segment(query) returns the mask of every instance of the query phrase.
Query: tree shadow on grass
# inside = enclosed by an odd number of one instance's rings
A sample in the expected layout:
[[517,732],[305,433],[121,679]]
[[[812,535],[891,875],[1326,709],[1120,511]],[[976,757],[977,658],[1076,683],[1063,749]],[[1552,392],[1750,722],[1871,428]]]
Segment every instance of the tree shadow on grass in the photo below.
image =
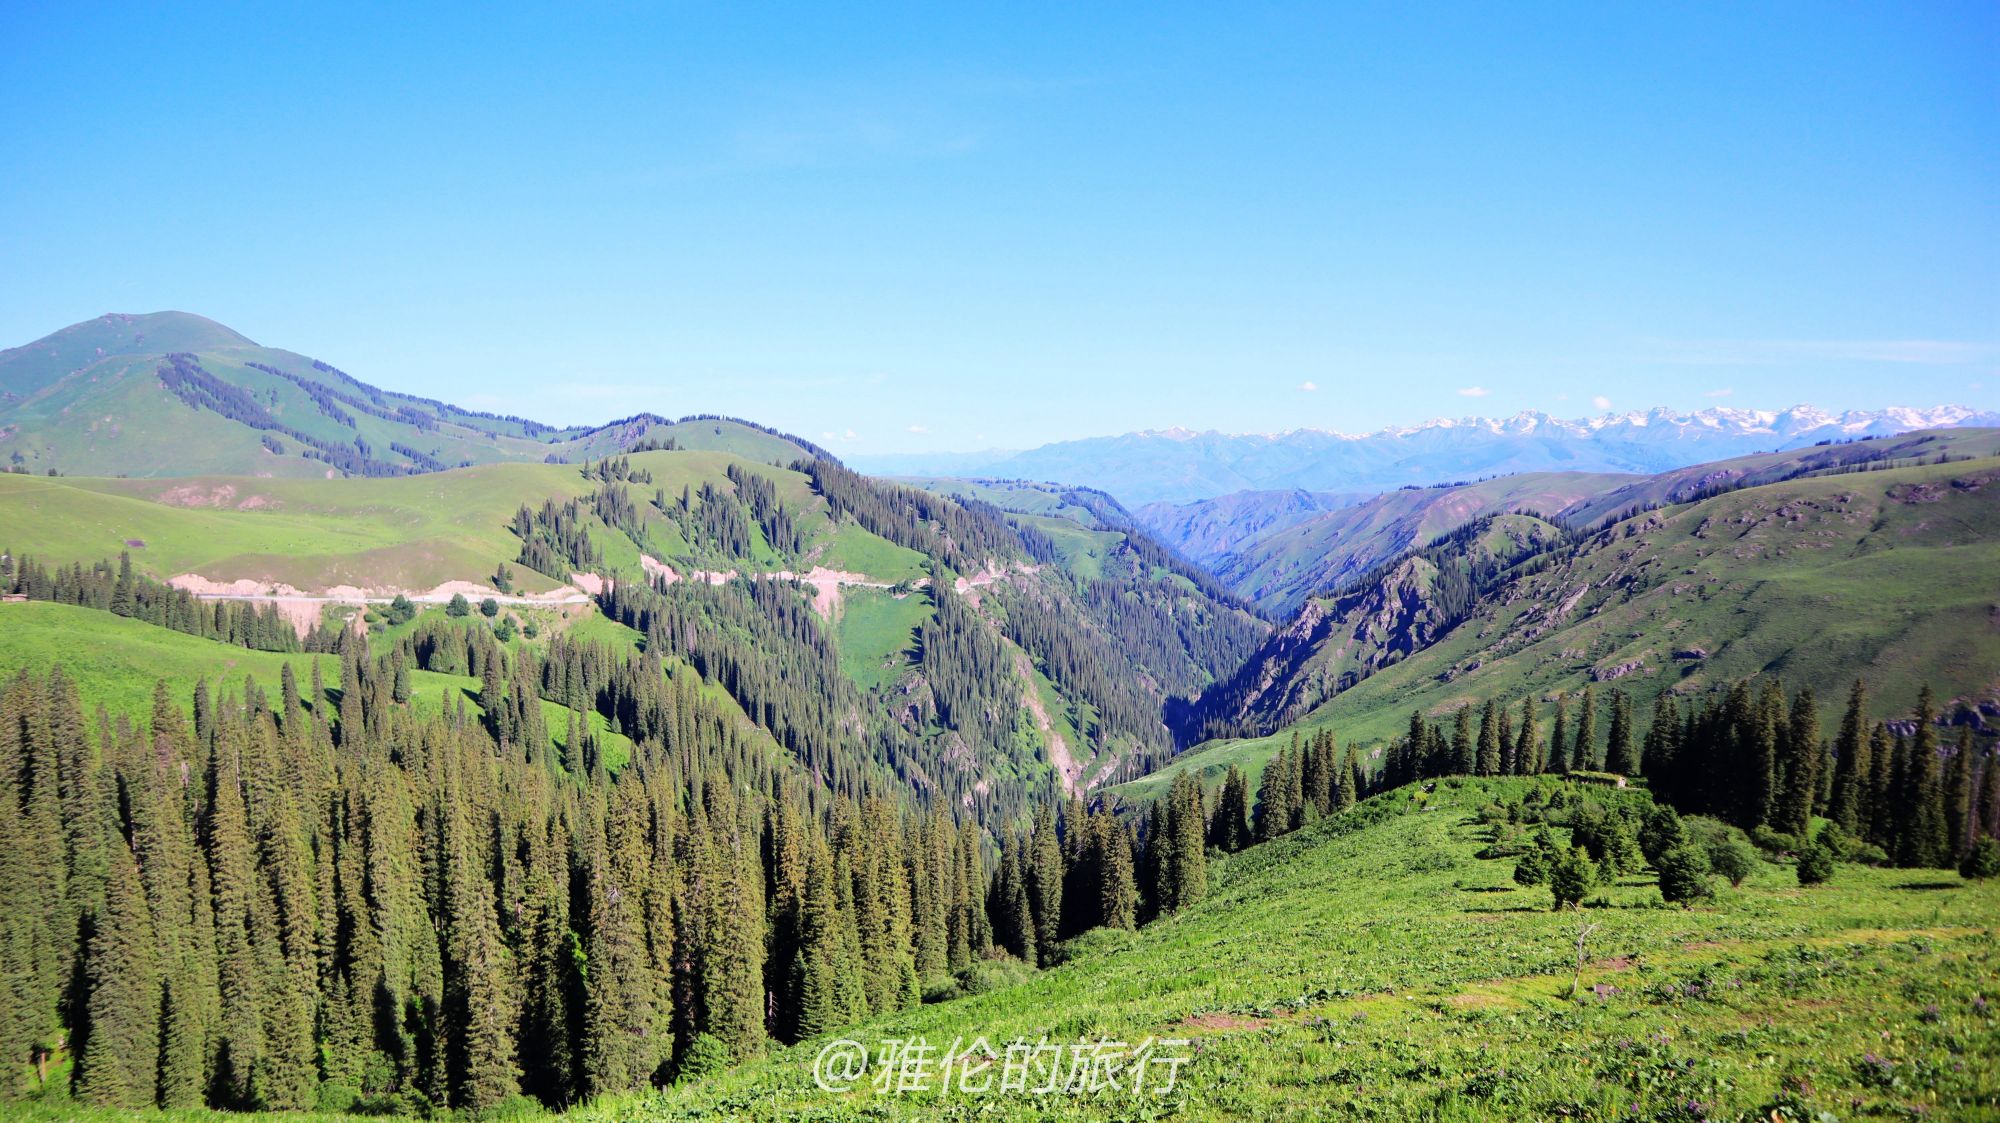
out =
[[1892,888],[1902,890],[1930,891],[1939,890],[1953,890],[1963,888],[1963,883],[1952,881],[1911,881],[1895,884]]
[[1468,914],[1486,914],[1493,915],[1517,913],[1547,913],[1552,911],[1544,906],[1528,905],[1524,904],[1509,907],[1473,908],[1462,910]]

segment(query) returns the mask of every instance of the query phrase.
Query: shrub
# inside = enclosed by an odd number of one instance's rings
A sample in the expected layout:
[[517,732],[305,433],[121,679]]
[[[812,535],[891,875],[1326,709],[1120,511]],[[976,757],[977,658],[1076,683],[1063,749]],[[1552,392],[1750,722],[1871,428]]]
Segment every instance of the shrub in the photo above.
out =
[[1796,854],[1802,847],[1801,839],[1794,835],[1777,831],[1767,826],[1759,825],[1750,834],[1750,840],[1759,848],[1773,855]]
[[1829,880],[1833,874],[1835,861],[1831,849],[1817,842],[1812,842],[1801,848],[1798,856],[1797,873],[1799,883],[1806,886],[1820,884]]
[[1655,862],[1659,875],[1659,883],[1662,899],[1669,903],[1684,903],[1709,897],[1712,891],[1709,880],[1709,863],[1705,854],[1693,847],[1682,845],[1666,851]]
[[1550,858],[1548,852],[1540,847],[1529,848],[1517,861],[1513,874],[1513,880],[1518,884],[1524,886],[1534,886],[1546,883],[1550,873]]
[[679,1082],[698,1079],[727,1069],[731,1063],[731,1052],[727,1043],[715,1036],[707,1033],[698,1033],[692,1039],[676,1063],[674,1081]]
[[1552,864],[1549,873],[1549,882],[1556,910],[1579,903],[1593,884],[1594,867],[1588,856],[1581,848],[1572,847],[1565,852],[1560,853]]
[[391,624],[399,625],[406,623],[415,617],[417,611],[414,605],[404,594],[398,593],[390,605],[386,617]]
[[1732,887],[1739,887],[1746,878],[1755,871],[1760,860],[1757,852],[1737,836],[1729,835],[1711,842],[1707,849],[1707,857],[1711,870],[1728,880]]
[[446,607],[446,615],[455,618],[460,618],[468,616],[470,612],[470,604],[462,594],[454,594]]
[[1959,868],[1961,875],[1969,879],[1981,880],[2000,875],[2000,842],[1991,837],[1982,839],[1968,851]]
[[479,606],[480,612],[489,619],[497,616],[499,611],[499,603],[491,597],[483,599]]

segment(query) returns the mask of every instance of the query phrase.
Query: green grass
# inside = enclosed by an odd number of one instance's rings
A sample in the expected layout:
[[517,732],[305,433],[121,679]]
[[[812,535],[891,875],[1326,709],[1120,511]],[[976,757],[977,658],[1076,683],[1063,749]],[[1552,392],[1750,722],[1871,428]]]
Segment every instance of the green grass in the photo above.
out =
[[[290,663],[302,691],[308,690],[315,661],[329,689],[339,686],[338,656],[259,652],[184,634],[97,610],[44,602],[0,602],[0,674],[11,675],[22,669],[41,671],[59,665],[76,683],[87,712],[102,704],[110,713],[142,719],[150,714],[154,682],[165,680],[177,699],[190,708],[193,688],[200,681],[238,691],[247,677],[255,679],[274,700],[278,696],[283,666]],[[477,679],[418,671],[412,673],[413,701],[422,708],[434,707],[442,697],[455,699],[477,689]]]
[[861,573],[880,581],[891,583],[916,580],[926,574],[925,558],[920,552],[888,542],[847,520],[831,528],[824,539],[825,547],[816,564],[839,571]]
[[[451,579],[485,583],[501,561],[513,566],[519,592],[546,592],[558,583],[514,563],[521,545],[508,527],[518,506],[590,495],[599,486],[572,465],[505,463],[417,476],[376,479],[291,479],[212,476],[160,479],[51,478],[0,473],[0,548],[58,563],[100,561],[129,549],[138,570],[163,579],[189,572],[222,582],[244,578],[314,591],[337,585],[422,592]],[[922,557],[847,523],[834,528],[804,476],[718,451],[636,453],[630,460],[653,475],[653,483],[628,485],[645,515],[641,538],[661,561],[673,562],[688,550],[670,521],[650,506],[656,489],[672,499],[707,482],[727,490],[726,472],[733,466],[766,475],[808,530],[828,544],[824,563],[893,582],[923,575]],[[595,523],[592,534],[611,573],[632,577],[640,575],[640,547],[623,533]],[[754,558],[730,567],[771,570],[782,563],[758,533]]]
[[909,655],[915,644],[915,631],[931,614],[931,606],[926,593],[917,590],[897,597],[888,590],[851,586],[843,590],[835,630],[841,670],[864,691],[894,683],[911,665]]
[[[1097,1040],[1189,1039],[1193,1057],[1176,1096],[1151,1104],[1105,1093],[1104,1098],[827,1094],[812,1087],[814,1041],[697,1085],[577,1112],[577,1118],[635,1120],[729,1117],[840,1119],[1354,1118],[1408,1120],[1677,1118],[1680,1104],[1699,1099],[1720,1118],[1763,1117],[1790,1085],[1806,1105],[1845,1118],[1928,1110],[1933,1118],[1991,1118],[2000,1103],[2000,1021],[1975,1001],[2000,979],[2000,884],[1963,882],[1956,874],[1840,866],[1831,884],[1801,890],[1789,866],[1765,864],[1743,885],[1694,910],[1661,907],[1649,877],[1625,877],[1580,919],[1598,926],[1586,942],[1580,1001],[1571,998],[1579,917],[1550,911],[1547,890],[1513,886],[1510,859],[1477,859],[1489,836],[1472,812],[1495,796],[1520,795],[1531,781],[1446,781],[1422,812],[1401,792],[1212,866],[1211,894],[1196,907],[1135,934],[1100,932],[1073,943],[1070,962],[1009,988],[879,1019],[836,1035],[874,1045],[884,1039]],[[1872,1084],[1868,1054],[1890,1061],[1895,1087]]]

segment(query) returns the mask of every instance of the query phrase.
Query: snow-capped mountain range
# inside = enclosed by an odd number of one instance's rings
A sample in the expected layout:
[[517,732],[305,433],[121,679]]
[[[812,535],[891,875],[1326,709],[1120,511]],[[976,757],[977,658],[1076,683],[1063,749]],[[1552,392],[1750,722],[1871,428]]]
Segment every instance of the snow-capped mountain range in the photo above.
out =
[[1246,490],[1371,491],[1529,471],[1612,471],[1653,473],[1726,457],[1937,427],[2000,426],[2000,414],[1951,405],[1928,408],[1896,407],[1835,413],[1802,404],[1779,412],[1715,407],[1687,414],[1664,408],[1567,420],[1532,410],[1504,418],[1445,418],[1358,435],[1302,428],[1275,434],[1233,434],[1176,428],[1062,442],[1008,455],[977,467],[978,476],[1043,480],[1091,486],[1109,492],[1130,507],[1155,501],[1182,502]]

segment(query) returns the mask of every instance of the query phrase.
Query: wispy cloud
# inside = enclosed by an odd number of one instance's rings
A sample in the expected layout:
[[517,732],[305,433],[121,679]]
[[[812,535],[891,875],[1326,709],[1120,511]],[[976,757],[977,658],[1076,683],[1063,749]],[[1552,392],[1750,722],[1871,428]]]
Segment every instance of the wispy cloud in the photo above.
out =
[[1601,411],[1608,410],[1612,407],[1612,401],[1606,396],[1602,395],[1597,395],[1592,400],[1593,407]]
[[912,424],[907,427],[908,432],[914,434],[924,434],[928,432],[928,427],[918,424]]
[[1318,388],[1317,384],[1312,381],[1308,380],[1302,382],[1297,386],[1297,390],[1304,392],[1315,392]]
[[1917,339],[1885,340],[1777,340],[1699,339],[1695,340],[1652,340],[1644,345],[1645,358],[1657,362],[1686,365],[1741,366],[1785,365],[1806,362],[1837,363],[1875,363],[1938,366],[1967,365],[2000,358],[2000,344],[1974,341]]
[[1731,396],[1734,392],[1734,388],[1720,388],[1710,390],[1705,392],[1704,396],[1711,398],[1723,398]]
[[1471,398],[1484,398],[1490,394],[1490,390],[1482,386],[1476,385],[1457,389],[1456,393],[1460,396]]

